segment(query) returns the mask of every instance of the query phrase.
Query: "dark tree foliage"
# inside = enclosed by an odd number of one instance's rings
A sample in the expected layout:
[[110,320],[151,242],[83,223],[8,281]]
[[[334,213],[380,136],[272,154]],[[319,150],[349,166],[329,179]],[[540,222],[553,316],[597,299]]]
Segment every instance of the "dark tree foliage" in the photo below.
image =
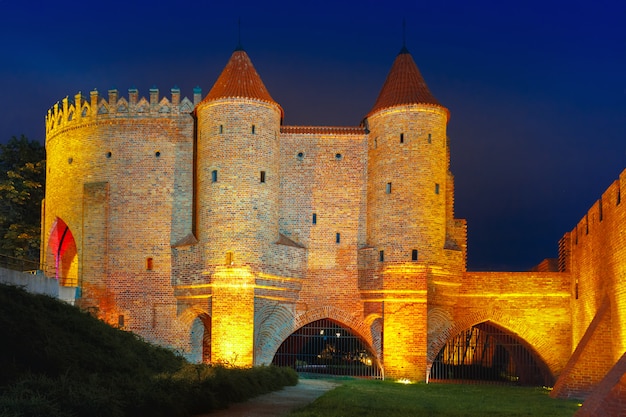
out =
[[19,139],[14,136],[5,144],[0,144],[0,255],[11,257],[23,260],[37,262],[39,258],[41,210],[41,204],[44,197],[45,173],[45,149],[39,142],[30,140],[23,135]]

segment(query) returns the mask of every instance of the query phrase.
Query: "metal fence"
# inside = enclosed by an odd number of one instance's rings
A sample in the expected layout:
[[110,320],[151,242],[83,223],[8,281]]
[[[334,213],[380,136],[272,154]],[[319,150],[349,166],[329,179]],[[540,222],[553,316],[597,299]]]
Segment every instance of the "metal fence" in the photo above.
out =
[[5,255],[0,255],[0,267],[7,269],[24,272],[40,270],[40,266],[39,262],[30,260],[12,257]]
[[518,338],[512,334],[488,323],[482,323],[460,333],[449,340],[439,353],[432,365],[429,381],[434,382],[454,382],[469,383],[486,382],[500,384],[528,385],[535,386],[552,385],[553,381],[550,373],[532,351]]
[[321,319],[302,327],[287,338],[279,348],[272,363],[278,366],[289,366],[301,373],[308,373],[332,375],[343,375],[374,378],[379,378],[381,374],[379,365],[374,354],[368,349],[363,341],[349,330],[329,319]]

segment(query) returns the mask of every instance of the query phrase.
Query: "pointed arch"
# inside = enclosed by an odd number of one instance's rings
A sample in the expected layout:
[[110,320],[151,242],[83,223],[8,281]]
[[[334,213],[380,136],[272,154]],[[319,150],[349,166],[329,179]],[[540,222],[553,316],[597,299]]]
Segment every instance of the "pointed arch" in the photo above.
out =
[[[350,340],[354,343],[350,347],[351,352],[343,356],[349,356],[352,363],[359,362],[361,366],[369,367],[372,372],[369,376],[376,376],[380,370],[380,343],[375,343],[380,337],[372,337],[372,331],[381,327],[379,321],[372,317],[369,324],[344,310],[331,306],[326,306],[315,309],[309,310],[289,320],[283,320],[284,326],[275,328],[277,334],[273,339],[273,346],[266,346],[264,356],[274,362],[281,348],[292,351],[311,338],[319,335],[321,330],[333,329],[334,334],[338,332],[345,338],[341,342],[343,347],[344,340]],[[291,336],[299,337],[301,341],[292,343],[288,341]],[[325,346],[320,349],[319,355],[329,354],[327,352],[321,353]],[[286,311],[281,310],[281,314],[285,315]],[[292,361],[293,367],[297,364]],[[365,372],[363,368],[358,371]],[[363,372],[362,376],[368,376]]]
[[377,355],[369,344],[351,329],[338,321],[327,318],[322,318],[309,323],[296,330],[280,345],[271,364],[279,366],[289,366],[300,372],[331,375],[344,375],[377,378],[381,377],[382,371]]
[[492,321],[488,320],[473,325],[457,333],[446,340],[434,360],[428,365],[429,380],[487,381],[505,384],[512,383],[520,385],[551,386],[554,382],[554,377],[549,368],[535,349],[519,335]]
[[189,338],[189,352],[185,354],[187,360],[193,363],[210,363],[211,359],[211,338],[212,320],[211,316],[205,308],[198,306],[190,306],[179,314],[178,320],[187,330]]
[[518,337],[529,347],[548,368],[551,375],[557,375],[563,367],[563,359],[558,350],[554,346],[551,338],[546,336],[554,327],[538,328],[536,323],[513,316],[505,310],[493,308],[471,311],[442,326],[436,338],[429,340],[427,356],[428,370],[436,357],[449,339],[470,328],[475,325],[485,322],[490,322]]
[[57,217],[53,225],[48,241],[47,253],[48,275],[54,276],[62,286],[78,286],[78,253],[76,243],[72,232],[67,224],[62,219]]

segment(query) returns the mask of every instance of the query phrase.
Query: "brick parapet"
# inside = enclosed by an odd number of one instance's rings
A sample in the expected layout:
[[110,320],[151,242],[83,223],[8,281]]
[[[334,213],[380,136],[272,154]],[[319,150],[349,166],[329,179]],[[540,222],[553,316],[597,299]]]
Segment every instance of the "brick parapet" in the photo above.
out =
[[130,88],[128,98],[118,97],[118,91],[114,89],[108,91],[108,100],[101,96],[97,90],[91,91],[89,97],[83,96],[80,92],[75,95],[71,103],[68,97],[57,103],[47,112],[45,123],[47,140],[64,131],[100,121],[115,119],[129,118],[133,119],[140,118],[167,118],[188,117],[196,104],[187,98],[180,99],[180,90],[174,87],[171,91],[171,99],[165,97],[159,99],[159,89],[151,89],[149,100],[143,97],[139,99],[137,89]]
[[615,336],[609,344],[615,361],[626,351],[626,335],[623,331],[626,326],[626,203],[623,188],[626,183],[626,171],[624,169],[617,180],[613,182],[582,218],[573,230],[567,234],[563,240],[563,252],[567,253],[570,260],[568,263],[573,279],[570,290],[572,294],[573,347],[578,344],[606,296],[611,299],[612,331]]

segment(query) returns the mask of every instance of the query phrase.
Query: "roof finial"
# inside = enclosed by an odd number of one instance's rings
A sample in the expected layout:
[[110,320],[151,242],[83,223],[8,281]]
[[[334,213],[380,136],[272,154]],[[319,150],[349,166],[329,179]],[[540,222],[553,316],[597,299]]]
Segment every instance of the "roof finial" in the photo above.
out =
[[244,50],[244,49],[241,42],[241,18],[239,18],[238,21],[238,42],[237,46],[235,50],[237,51],[241,51]]
[[409,53],[407,48],[406,47],[406,20],[407,19],[403,18],[402,38],[402,48],[399,54]]

